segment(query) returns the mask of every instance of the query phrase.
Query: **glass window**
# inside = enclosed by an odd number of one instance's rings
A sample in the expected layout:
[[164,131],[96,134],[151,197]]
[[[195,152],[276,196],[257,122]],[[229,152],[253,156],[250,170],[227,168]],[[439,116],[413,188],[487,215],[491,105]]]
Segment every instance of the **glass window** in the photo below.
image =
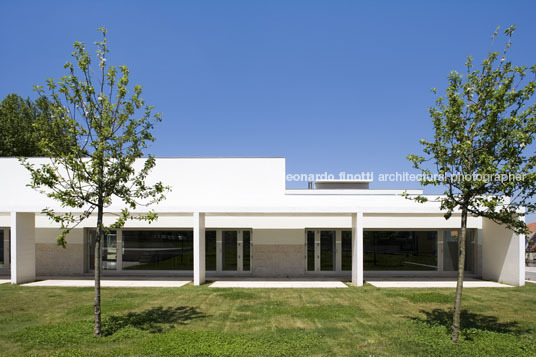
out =
[[425,270],[437,270],[437,232],[433,231],[364,231],[364,270],[371,270],[418,271]]
[[4,265],[4,229],[0,228],[0,267],[3,267]]
[[307,271],[314,271],[315,269],[315,232],[313,231],[307,231],[307,240],[306,244],[307,254]]
[[205,234],[205,269],[208,271],[216,271],[216,231],[206,231]]
[[[116,270],[117,254],[117,238],[116,231],[111,231],[105,235],[104,239],[101,243],[102,264],[101,269],[106,270]],[[95,263],[95,248],[96,230],[90,230],[89,233],[88,249],[89,251],[89,269],[94,271]]]
[[251,239],[251,232],[249,231],[243,231],[243,271],[250,271],[251,267],[250,257]]
[[346,271],[352,270],[352,231],[342,231],[341,234],[341,270]]
[[237,231],[222,231],[222,270],[228,270],[237,271]]
[[[460,231],[458,230],[454,230],[452,231],[445,231],[443,238],[443,271],[458,271],[458,239]],[[473,251],[474,235],[472,230],[467,230],[466,245],[465,271],[473,271]]]
[[335,255],[336,251],[335,246],[335,238],[336,234],[335,231],[320,231],[320,250],[321,248],[320,257],[320,271],[331,271],[335,270]]
[[189,230],[179,231],[154,231],[144,230],[136,231],[126,230],[122,232],[123,242],[123,270],[193,270],[193,231]]

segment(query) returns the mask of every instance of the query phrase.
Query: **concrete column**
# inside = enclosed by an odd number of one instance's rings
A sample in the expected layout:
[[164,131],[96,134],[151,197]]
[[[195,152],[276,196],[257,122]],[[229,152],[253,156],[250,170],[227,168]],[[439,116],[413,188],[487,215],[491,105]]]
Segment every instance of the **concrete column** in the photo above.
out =
[[193,214],[194,251],[194,285],[201,285],[205,283],[205,213],[195,212]]
[[11,284],[19,284],[34,281],[36,277],[35,234],[35,213],[11,212]]
[[524,286],[525,284],[526,271],[525,256],[525,249],[526,237],[523,233],[517,236],[517,239],[514,238],[514,245],[517,249],[517,259],[518,273],[514,281],[514,285],[519,286]]
[[363,258],[364,254],[363,243],[363,212],[352,213],[352,283],[357,286],[363,286]]

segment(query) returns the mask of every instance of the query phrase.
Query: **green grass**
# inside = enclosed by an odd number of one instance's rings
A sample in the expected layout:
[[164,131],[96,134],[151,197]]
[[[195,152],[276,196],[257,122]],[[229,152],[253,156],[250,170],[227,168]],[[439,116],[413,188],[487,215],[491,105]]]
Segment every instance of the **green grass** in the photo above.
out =
[[93,293],[91,288],[64,288],[22,287],[2,284],[0,291],[0,355],[51,355],[74,356],[96,355],[259,356],[359,355],[486,356],[493,355],[516,356],[536,356],[536,283],[522,288],[464,289],[463,337],[458,345],[452,345],[449,339],[450,310],[454,289],[378,289],[368,285],[362,288],[334,289],[217,289],[188,285],[181,288],[103,288],[103,338],[92,337],[92,305]]

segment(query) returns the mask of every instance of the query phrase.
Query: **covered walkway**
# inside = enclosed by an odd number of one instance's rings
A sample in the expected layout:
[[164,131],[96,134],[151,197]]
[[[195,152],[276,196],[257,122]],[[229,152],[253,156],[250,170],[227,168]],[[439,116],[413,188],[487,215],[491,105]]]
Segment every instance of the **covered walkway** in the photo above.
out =
[[[181,287],[191,282],[191,280],[186,280],[183,278],[179,280],[175,278],[163,277],[103,277],[101,280],[101,287],[112,287],[116,288],[129,287],[136,287],[140,288],[151,287],[174,288]],[[20,286],[33,287],[94,287],[94,281],[92,277],[87,277],[48,277],[38,278],[38,281],[22,284]]]
[[[379,288],[456,288],[457,278],[442,278],[438,277],[426,278],[417,278],[411,277],[409,278],[379,278],[366,280],[367,283]],[[477,288],[492,287],[496,288],[509,287],[513,287],[513,286],[490,281],[480,280],[481,279],[465,278],[463,285],[464,288]]]
[[292,279],[288,278],[284,279],[244,279],[240,280],[236,279],[228,280],[217,280],[209,286],[212,288],[347,288],[348,286],[341,281],[335,280],[323,280],[301,279]]

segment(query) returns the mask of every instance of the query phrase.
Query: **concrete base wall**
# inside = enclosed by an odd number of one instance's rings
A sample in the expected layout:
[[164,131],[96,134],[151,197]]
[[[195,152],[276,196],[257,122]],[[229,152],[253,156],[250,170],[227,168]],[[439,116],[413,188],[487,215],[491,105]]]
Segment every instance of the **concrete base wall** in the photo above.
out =
[[483,223],[482,262],[482,275],[483,279],[501,282],[518,286],[523,286],[525,281],[525,273],[524,268],[525,264],[524,257],[524,236],[519,236],[515,234],[510,230],[485,218]]
[[76,229],[69,233],[67,237],[67,243],[66,248],[57,245],[56,239],[60,233],[60,230],[51,228],[36,228],[36,271],[37,275],[71,275],[84,273],[84,260],[83,229]]
[[83,260],[84,252],[83,245],[70,243],[64,248],[55,244],[50,244],[36,243],[36,271],[37,275],[66,275],[83,274],[84,272]]
[[303,229],[253,229],[252,266],[252,274],[256,276],[299,276],[305,274],[305,238]]
[[305,249],[304,245],[253,245],[252,273],[256,276],[297,276],[304,275],[305,271],[305,260],[304,262]]

